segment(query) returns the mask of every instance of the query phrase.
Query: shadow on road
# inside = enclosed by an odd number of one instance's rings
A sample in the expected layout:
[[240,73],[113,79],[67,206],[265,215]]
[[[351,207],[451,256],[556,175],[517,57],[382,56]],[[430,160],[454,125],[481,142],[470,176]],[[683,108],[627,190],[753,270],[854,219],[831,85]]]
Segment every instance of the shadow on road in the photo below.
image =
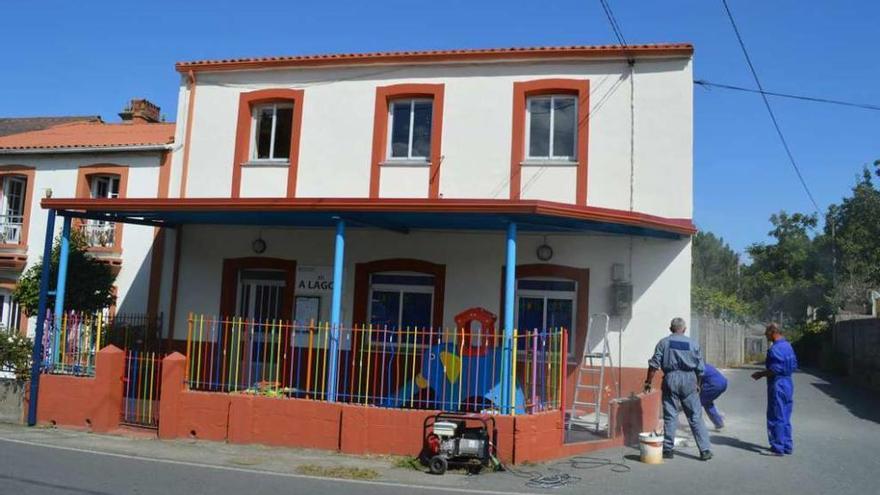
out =
[[57,490],[66,493],[72,493],[88,495],[110,495],[109,493],[90,490],[88,489],[80,489],[65,485],[61,485],[38,480],[21,477],[17,477],[2,475],[0,475],[0,480],[6,480],[14,483],[18,483],[32,486]]
[[880,423],[880,398],[878,394],[855,384],[844,378],[829,375],[813,371],[805,372],[820,380],[812,383],[813,387],[824,393],[841,405],[845,407],[856,417]]
[[709,438],[713,445],[723,445],[751,452],[760,453],[768,449],[764,446],[760,445],[738,439],[733,437],[718,435],[713,435]]

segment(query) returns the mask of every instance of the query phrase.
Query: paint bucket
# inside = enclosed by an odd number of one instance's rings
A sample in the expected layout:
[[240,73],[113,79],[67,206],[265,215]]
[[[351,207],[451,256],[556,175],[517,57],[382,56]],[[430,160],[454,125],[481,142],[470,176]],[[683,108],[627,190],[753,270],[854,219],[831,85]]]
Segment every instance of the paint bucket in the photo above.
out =
[[657,434],[653,432],[644,432],[639,434],[640,455],[640,459],[643,463],[650,464],[662,464],[663,436]]

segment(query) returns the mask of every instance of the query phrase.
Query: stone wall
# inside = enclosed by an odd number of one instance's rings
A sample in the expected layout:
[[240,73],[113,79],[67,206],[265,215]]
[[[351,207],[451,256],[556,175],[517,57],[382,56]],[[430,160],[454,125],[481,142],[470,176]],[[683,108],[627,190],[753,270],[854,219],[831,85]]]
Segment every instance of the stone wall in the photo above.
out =
[[22,419],[24,392],[26,382],[13,379],[0,378],[0,423],[21,423]]
[[849,375],[861,383],[875,389],[880,390],[880,319],[876,318],[850,320],[838,322],[833,329],[833,347],[835,352],[843,362]]

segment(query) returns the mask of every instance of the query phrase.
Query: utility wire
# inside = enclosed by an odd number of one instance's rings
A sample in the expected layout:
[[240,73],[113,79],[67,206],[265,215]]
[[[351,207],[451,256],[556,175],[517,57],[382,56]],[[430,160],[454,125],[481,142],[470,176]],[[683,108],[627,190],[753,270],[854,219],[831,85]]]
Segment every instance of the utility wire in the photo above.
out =
[[721,0],[729,20],[732,26],[747,63],[777,134],[784,148],[790,162],[804,190],[812,204],[816,212],[820,214],[820,209],[802,174],[800,169],[786,140],[767,96],[766,92],[762,86],[756,70],[743,40],[731,11],[726,0]]
[[705,88],[719,88],[738,91],[754,93],[771,96],[823,103],[839,105],[877,111],[880,111],[880,106],[876,105],[824,98],[774,92],[718,83],[698,79],[693,81],[694,84]]

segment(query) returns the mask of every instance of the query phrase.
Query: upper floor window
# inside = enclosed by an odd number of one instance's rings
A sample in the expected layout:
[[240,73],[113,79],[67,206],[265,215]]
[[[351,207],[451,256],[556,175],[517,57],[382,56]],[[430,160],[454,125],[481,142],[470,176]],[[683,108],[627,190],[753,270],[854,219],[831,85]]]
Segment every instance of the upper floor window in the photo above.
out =
[[17,244],[21,242],[25,208],[25,196],[27,184],[25,176],[9,175],[0,177],[2,183],[0,205],[0,243],[9,244]]
[[[114,223],[100,220],[88,220],[82,227],[84,235],[89,246],[94,247],[113,247],[116,242],[116,226]],[[89,185],[91,198],[98,199],[114,199],[119,197],[120,187],[120,177],[116,175],[95,174],[90,177]]]
[[90,184],[91,197],[97,199],[114,199],[119,197],[119,191],[120,179],[118,175],[93,175]]
[[271,104],[257,105],[253,107],[253,113],[254,125],[252,125],[253,132],[251,160],[267,160],[288,161],[290,157],[292,131],[293,105],[288,103],[273,103]]
[[389,126],[390,127],[387,157],[392,160],[429,160],[431,149],[431,138],[433,111],[433,99],[418,98],[420,99],[403,99],[393,100],[389,107]]
[[568,95],[546,95],[527,98],[526,139],[527,159],[573,161],[577,160],[576,146],[577,142],[577,97]]

